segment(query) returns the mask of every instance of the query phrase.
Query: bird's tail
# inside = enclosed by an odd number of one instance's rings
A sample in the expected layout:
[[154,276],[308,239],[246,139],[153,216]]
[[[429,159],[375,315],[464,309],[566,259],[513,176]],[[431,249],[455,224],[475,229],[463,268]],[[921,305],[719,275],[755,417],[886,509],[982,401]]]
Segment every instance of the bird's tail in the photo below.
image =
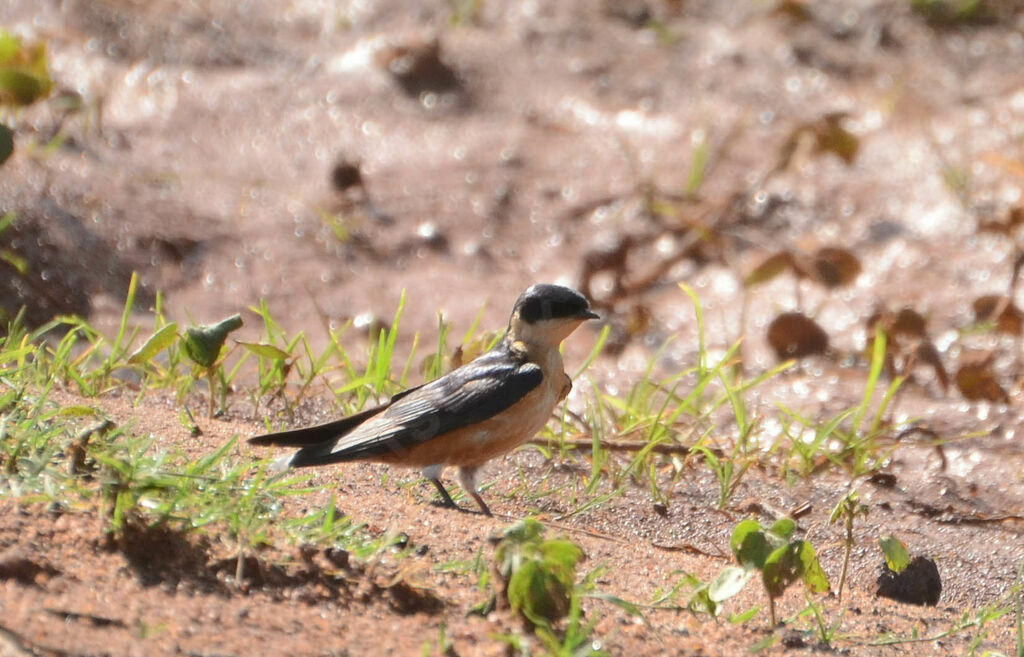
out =
[[314,426],[275,433],[266,434],[253,437],[248,440],[249,444],[264,446],[299,447],[308,447],[336,441],[365,421],[383,410],[383,407],[375,407],[336,421]]

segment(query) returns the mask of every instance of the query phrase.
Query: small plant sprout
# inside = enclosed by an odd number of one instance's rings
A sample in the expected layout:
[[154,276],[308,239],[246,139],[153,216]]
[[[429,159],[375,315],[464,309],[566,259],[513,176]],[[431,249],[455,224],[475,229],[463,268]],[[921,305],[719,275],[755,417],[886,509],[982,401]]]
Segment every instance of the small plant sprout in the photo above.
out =
[[747,570],[757,569],[761,571],[763,584],[769,599],[770,622],[773,628],[778,624],[775,609],[775,599],[781,596],[788,586],[801,578],[809,591],[819,593],[829,590],[829,583],[818,561],[814,548],[807,540],[791,539],[797,525],[791,518],[781,518],[766,530],[754,519],[743,520],[735,527],[731,541],[731,548],[738,561]]
[[501,595],[513,610],[534,626],[550,629],[552,624],[568,614],[575,582],[576,566],[583,557],[583,551],[569,539],[544,539],[544,525],[533,518],[527,518],[505,529],[495,550],[494,561],[497,574],[502,585]]
[[858,490],[854,489],[845,495],[834,508],[830,516],[829,523],[834,524],[842,520],[845,528],[844,545],[844,556],[837,596],[840,603],[842,602],[842,595],[848,571],[849,560],[854,543],[853,532],[854,523],[858,516],[866,516],[868,512],[868,507],[860,502]]
[[221,357],[228,334],[236,330],[242,326],[242,319],[240,315],[236,314],[215,324],[188,327],[180,340],[181,347],[190,360],[204,370],[209,382],[209,418],[214,417],[215,400],[217,393],[217,380],[224,381],[224,376]]

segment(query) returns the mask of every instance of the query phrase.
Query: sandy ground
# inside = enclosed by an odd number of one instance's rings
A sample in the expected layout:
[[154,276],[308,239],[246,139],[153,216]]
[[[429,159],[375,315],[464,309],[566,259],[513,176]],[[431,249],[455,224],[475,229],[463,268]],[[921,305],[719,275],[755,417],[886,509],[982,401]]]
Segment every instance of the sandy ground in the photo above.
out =
[[[855,552],[842,632],[859,637],[838,647],[853,654],[966,654],[976,629],[922,644],[866,645],[887,634],[934,636],[1006,592],[1024,558],[1019,337],[970,330],[976,297],[1012,293],[1019,238],[978,228],[1008,220],[1024,186],[1024,20],[1014,2],[995,3],[989,20],[948,26],[894,0],[801,3],[641,2],[484,2],[473,18],[454,23],[450,3],[327,2],[13,0],[0,5],[0,25],[46,42],[60,95],[82,100],[78,111],[44,103],[13,118],[19,149],[0,175],[0,209],[19,215],[0,241],[27,260],[27,273],[0,280],[0,302],[7,313],[24,303],[37,324],[57,313],[79,313],[109,333],[116,328],[131,271],[141,274],[137,319],[148,327],[158,294],[169,318],[206,322],[241,311],[246,339],[258,339],[261,322],[247,309],[263,299],[287,332],[305,331],[316,346],[353,320],[343,339],[358,354],[368,329],[392,318],[402,290],[408,292],[398,354],[408,354],[415,333],[433,339],[440,308],[460,337],[485,303],[481,327],[499,330],[518,291],[539,280],[565,282],[587,290],[613,330],[610,348],[587,375],[609,394],[622,395],[670,335],[655,369],[667,375],[693,365],[697,347],[692,305],[675,283],[685,281],[701,294],[713,354],[744,334],[744,364],[756,374],[776,361],[764,335],[774,316],[799,307],[825,328],[831,350],[755,391],[768,443],[779,433],[778,404],[824,419],[857,401],[863,389],[868,318],[877,310],[912,306],[927,319],[926,333],[951,376],[975,352],[991,354],[993,378],[1007,393],[996,403],[968,400],[928,367],[918,367],[893,413],[948,441],[942,452],[909,438],[884,466],[895,479],[861,485],[871,509]],[[556,521],[572,505],[565,493],[540,496],[529,491],[579,487],[578,460],[554,465],[529,448],[489,467],[495,520],[436,508],[428,487],[377,466],[346,466],[316,474],[325,492],[305,502],[312,508],[334,493],[339,507],[376,531],[404,531],[424,553],[387,569],[354,572],[332,600],[322,573],[235,589],[218,563],[224,546],[144,535],[133,549],[109,549],[90,514],[51,515],[6,502],[0,532],[4,563],[23,564],[0,582],[5,648],[11,654],[417,654],[446,627],[456,654],[504,654],[493,635],[520,627],[506,614],[466,615],[481,595],[466,578],[438,573],[435,566],[491,549],[486,537],[532,512],[581,543],[591,565],[605,564],[601,589],[643,602],[687,571],[706,580],[728,563],[728,535],[740,517],[811,505],[801,524],[835,581],[842,547],[826,516],[846,482],[834,474],[785,483],[774,471],[751,471],[726,512],[717,511],[714,478],[696,462],[660,513],[640,485],[587,513]],[[738,626],[673,611],[650,611],[646,625],[596,601],[597,633],[614,654],[737,654],[766,636],[761,619]],[[174,402],[149,395],[137,406],[118,396],[82,401],[68,391],[67,403],[97,404],[118,421],[197,455],[263,426],[239,402],[197,440],[184,436]],[[901,605],[873,596],[879,561],[873,538],[894,532],[939,563],[944,596],[934,609]],[[863,271],[848,285],[830,290],[787,274],[747,292],[743,277],[772,251],[812,254],[825,245],[855,253]],[[992,622],[978,650],[1013,651],[1011,619]],[[597,339],[593,328],[567,343],[567,360],[574,368]],[[812,642],[795,632],[770,651],[806,651]],[[750,586],[729,611],[764,603]],[[783,618],[805,605],[795,590],[782,601]],[[158,549],[174,567],[153,572],[148,556]],[[578,390],[568,404],[579,411],[585,399]]]

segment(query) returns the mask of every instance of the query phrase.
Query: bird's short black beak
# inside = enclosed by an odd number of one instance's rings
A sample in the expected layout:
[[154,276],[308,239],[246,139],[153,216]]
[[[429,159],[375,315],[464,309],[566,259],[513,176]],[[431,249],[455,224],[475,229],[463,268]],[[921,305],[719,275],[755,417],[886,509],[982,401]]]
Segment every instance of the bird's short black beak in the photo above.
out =
[[585,320],[596,319],[600,319],[600,316],[596,313],[588,309],[586,309],[579,314],[580,318]]

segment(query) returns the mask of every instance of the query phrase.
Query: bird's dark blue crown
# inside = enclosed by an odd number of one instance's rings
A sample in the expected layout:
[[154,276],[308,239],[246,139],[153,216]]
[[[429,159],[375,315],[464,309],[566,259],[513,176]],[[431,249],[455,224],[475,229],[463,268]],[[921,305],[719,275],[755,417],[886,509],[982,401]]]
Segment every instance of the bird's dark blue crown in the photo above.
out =
[[518,299],[515,306],[521,320],[531,324],[542,320],[575,318],[586,319],[597,317],[590,311],[588,301],[582,294],[568,287],[550,284],[536,284],[527,289]]

